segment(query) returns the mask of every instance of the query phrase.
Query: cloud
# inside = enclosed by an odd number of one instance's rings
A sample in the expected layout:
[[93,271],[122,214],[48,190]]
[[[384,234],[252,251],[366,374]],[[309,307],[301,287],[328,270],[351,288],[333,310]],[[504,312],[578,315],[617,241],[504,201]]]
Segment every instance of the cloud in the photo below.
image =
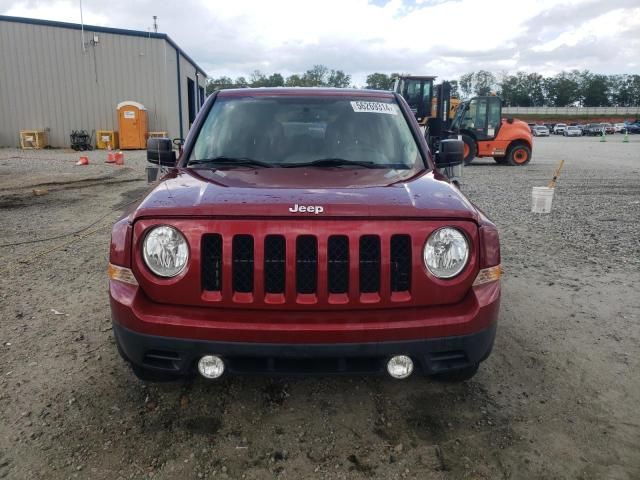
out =
[[[603,73],[637,73],[640,36],[640,7],[637,0],[617,0],[613,3],[596,0],[537,1],[515,2],[511,0],[324,0],[320,2],[297,0],[236,0],[230,1],[186,0],[181,2],[141,0],[111,0],[108,5],[98,0],[83,0],[85,22],[115,27],[149,30],[153,14],[159,17],[160,31],[166,32],[211,75],[248,76],[256,68],[266,73],[279,72],[285,75],[306,70],[316,63],[349,72],[360,85],[367,74],[375,71],[438,75],[442,78],[453,78],[472,70],[514,71],[519,69],[549,74],[572,68],[587,69]],[[0,0],[0,13],[77,22],[80,18],[78,4],[70,0]]]

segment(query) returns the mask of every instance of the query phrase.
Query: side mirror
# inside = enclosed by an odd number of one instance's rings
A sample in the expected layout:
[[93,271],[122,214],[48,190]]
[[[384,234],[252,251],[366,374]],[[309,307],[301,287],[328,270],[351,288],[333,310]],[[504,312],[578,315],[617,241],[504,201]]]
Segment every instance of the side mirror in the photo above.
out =
[[167,138],[149,138],[147,142],[147,161],[162,166],[174,167],[176,163],[176,155],[173,149],[171,140]]
[[459,165],[463,163],[464,155],[464,144],[462,140],[454,139],[444,139],[440,141],[439,150],[436,156],[436,166],[439,168],[444,168]]

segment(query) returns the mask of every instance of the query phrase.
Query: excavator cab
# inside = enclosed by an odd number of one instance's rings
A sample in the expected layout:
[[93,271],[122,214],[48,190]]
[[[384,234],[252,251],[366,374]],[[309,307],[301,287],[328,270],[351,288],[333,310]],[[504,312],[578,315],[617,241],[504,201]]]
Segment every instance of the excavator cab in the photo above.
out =
[[476,97],[461,103],[458,107],[451,126],[451,130],[462,133],[467,133],[471,135],[478,141],[491,140],[495,138],[500,127],[501,123],[501,115],[502,103],[500,98],[496,96],[490,96],[486,97]]
[[425,124],[431,115],[433,92],[433,84],[436,77],[432,76],[401,76],[395,78],[392,88],[393,91],[401,95],[407,102],[412,111],[421,125]]

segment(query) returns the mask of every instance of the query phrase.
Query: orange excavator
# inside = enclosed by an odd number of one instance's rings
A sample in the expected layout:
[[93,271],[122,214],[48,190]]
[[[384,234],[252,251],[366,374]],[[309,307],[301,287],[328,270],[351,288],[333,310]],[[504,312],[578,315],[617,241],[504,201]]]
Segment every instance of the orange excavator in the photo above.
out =
[[431,148],[436,152],[440,139],[460,137],[464,144],[464,164],[468,166],[476,157],[492,157],[497,163],[521,166],[528,163],[532,156],[532,137],[529,127],[525,122],[511,118],[502,118],[502,100],[496,96],[478,96],[462,102],[455,98],[451,98],[449,82],[445,81],[434,87],[435,76],[399,76],[394,79],[392,90],[403,96],[416,116],[419,123],[425,127],[425,136]]

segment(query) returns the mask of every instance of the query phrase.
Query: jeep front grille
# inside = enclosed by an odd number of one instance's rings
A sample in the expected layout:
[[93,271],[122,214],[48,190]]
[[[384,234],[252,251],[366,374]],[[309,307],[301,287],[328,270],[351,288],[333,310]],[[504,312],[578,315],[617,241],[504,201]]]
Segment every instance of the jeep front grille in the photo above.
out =
[[[338,234],[321,237],[309,234],[290,235],[266,234],[259,236],[240,234],[225,236],[215,233],[203,235],[201,243],[201,283],[203,292],[217,292],[214,297],[221,300],[233,296],[234,301],[280,303],[297,300],[303,303],[316,303],[320,301],[339,304],[354,301],[369,303],[392,297],[404,302],[410,298],[412,270],[412,238],[404,233],[385,236],[370,234],[362,235]],[[238,298],[235,294],[245,295]]]

